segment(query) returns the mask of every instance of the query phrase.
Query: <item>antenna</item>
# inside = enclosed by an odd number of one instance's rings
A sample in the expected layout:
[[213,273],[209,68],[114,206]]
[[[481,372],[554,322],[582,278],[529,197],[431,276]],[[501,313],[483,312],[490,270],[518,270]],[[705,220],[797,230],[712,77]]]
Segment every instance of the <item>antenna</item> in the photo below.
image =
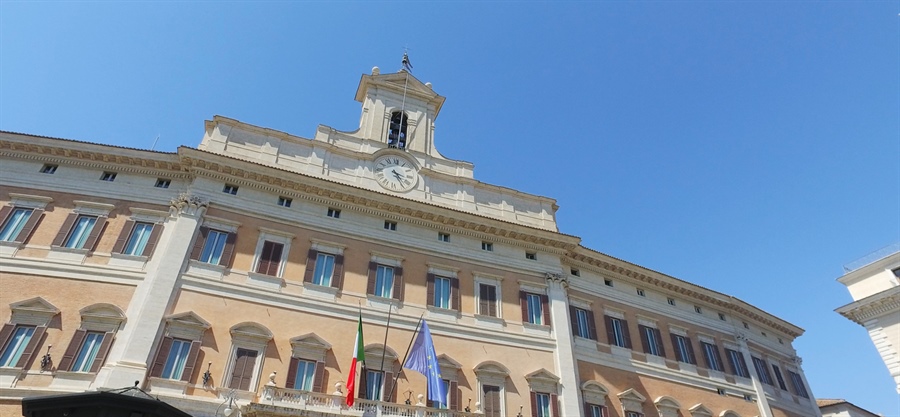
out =
[[150,149],[151,151],[154,150],[160,137],[159,133],[156,138],[153,143],[153,144]]

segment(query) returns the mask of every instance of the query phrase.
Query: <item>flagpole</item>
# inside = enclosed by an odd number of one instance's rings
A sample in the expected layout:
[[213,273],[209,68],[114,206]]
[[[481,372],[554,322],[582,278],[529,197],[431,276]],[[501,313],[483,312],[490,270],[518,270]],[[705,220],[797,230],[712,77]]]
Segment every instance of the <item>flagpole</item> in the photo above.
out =
[[393,304],[389,305],[389,310],[388,314],[386,327],[384,340],[382,352],[383,352],[381,361],[381,365],[380,369],[384,370],[384,363],[386,354],[388,334],[392,309],[392,305]]
[[406,352],[403,359],[400,363],[401,364],[400,369],[394,378],[388,398],[392,398],[393,393],[396,387],[398,379],[403,372],[403,366],[407,359],[412,346],[415,339],[418,334],[424,316],[423,312],[418,322],[415,330],[410,341]]

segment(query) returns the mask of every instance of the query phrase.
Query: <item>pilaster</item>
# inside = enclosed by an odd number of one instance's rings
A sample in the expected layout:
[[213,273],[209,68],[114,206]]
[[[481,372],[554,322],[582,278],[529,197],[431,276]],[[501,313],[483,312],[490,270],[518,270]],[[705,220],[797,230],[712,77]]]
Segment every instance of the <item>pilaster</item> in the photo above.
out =
[[133,297],[126,310],[126,324],[117,334],[106,361],[94,381],[92,388],[119,388],[133,386],[136,381],[144,381],[147,373],[149,357],[159,335],[161,326],[175,296],[178,281],[195,234],[208,204],[204,199],[187,194],[182,194],[171,201],[169,216],[166,220],[157,248],[147,265],[145,279],[136,287]]
[[570,416],[583,415],[581,408],[580,391],[577,363],[575,359],[571,325],[567,295],[568,281],[564,275],[557,273],[546,273],[546,279],[548,286],[548,294],[552,332],[557,344],[555,355],[556,372],[560,379],[559,409],[562,416]]
[[773,417],[764,388],[760,380],[754,363],[752,354],[747,344],[748,338],[745,334],[739,333],[734,336],[738,342],[741,351],[744,357],[756,396],[756,400],[758,407],[760,417]]

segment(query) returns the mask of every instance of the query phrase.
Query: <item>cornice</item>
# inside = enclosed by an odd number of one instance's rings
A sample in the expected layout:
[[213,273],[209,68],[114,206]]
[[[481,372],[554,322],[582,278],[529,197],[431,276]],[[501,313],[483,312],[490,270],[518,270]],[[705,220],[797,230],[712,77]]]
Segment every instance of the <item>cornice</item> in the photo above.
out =
[[847,305],[836,310],[840,314],[847,318],[861,325],[870,320],[888,313],[900,311],[900,287],[895,287],[890,293],[882,294],[878,294],[871,299],[863,299]]
[[[181,178],[187,178],[188,174],[183,172],[182,167],[175,154],[163,154],[147,151],[128,149],[121,150],[133,153],[147,153],[158,158],[145,157],[87,150],[57,147],[40,144],[0,140],[0,156],[70,165],[82,166],[96,168],[104,168],[115,167],[116,171],[152,175],[165,171],[168,176],[175,176]],[[109,146],[108,149],[120,149]],[[179,174],[173,174],[173,170]],[[159,158],[160,154],[164,158]]]
[[570,259],[642,283],[703,302],[754,320],[779,331],[793,338],[798,337],[803,334],[803,330],[775,317],[759,311],[751,306],[741,305],[746,304],[733,297],[721,294],[725,299],[711,295],[712,290],[697,286],[678,279],[649,271],[645,273],[642,268],[580,246],[581,251],[567,253]]

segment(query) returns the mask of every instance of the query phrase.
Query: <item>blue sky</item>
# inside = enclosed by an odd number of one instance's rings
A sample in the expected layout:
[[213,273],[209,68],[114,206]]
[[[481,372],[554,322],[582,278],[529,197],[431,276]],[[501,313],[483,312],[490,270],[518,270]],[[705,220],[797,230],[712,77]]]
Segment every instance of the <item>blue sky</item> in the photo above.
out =
[[159,135],[157,150],[174,151],[178,145],[197,146],[203,134],[203,121],[217,114],[308,138],[319,124],[354,131],[359,121],[359,105],[353,99],[359,76],[377,65],[385,72],[398,70],[404,48],[408,48],[416,76],[448,98],[436,123],[437,146],[446,157],[474,162],[476,179],[558,199],[560,231],[582,237],[584,246],[738,297],[807,330],[795,343],[814,394],[820,398],[844,398],[873,412],[900,417],[900,403],[894,384],[864,329],[832,311],[852,300],[838,279],[844,264],[900,240],[900,9],[898,1],[762,2],[663,1],[567,2],[158,2],[0,2],[0,129],[148,149]]

